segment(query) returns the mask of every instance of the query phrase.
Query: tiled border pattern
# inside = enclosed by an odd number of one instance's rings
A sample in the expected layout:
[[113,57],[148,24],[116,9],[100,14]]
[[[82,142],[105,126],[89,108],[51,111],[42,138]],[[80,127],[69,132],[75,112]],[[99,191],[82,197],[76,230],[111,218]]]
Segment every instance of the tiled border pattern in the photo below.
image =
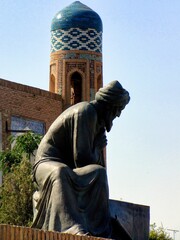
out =
[[59,29],[51,32],[51,52],[55,52],[59,50],[85,50],[89,51],[102,52],[102,32],[98,32],[94,29],[91,29],[83,30],[79,28],[71,28],[67,31]]
[[[91,60],[102,62],[102,56],[98,56],[90,54],[78,54],[78,59],[82,59]],[[76,53],[68,53],[70,54],[65,54],[64,57],[64,59],[76,59],[77,57]]]

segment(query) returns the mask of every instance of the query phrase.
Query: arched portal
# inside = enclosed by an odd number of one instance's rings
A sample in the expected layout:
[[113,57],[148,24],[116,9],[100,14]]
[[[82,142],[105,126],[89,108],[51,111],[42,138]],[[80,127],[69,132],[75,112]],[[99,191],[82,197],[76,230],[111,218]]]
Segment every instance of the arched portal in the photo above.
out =
[[82,79],[81,75],[77,72],[74,72],[71,77],[70,82],[71,80],[70,84],[71,82],[71,105],[78,103],[82,101]]

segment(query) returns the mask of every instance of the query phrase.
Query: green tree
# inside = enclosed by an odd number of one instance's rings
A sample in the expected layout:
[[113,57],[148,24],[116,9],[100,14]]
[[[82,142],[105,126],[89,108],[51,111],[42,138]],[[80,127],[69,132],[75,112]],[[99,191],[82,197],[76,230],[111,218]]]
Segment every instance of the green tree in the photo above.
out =
[[42,138],[42,136],[38,134],[36,134],[32,132],[27,132],[27,133],[17,136],[12,136],[9,138],[9,142],[12,147],[12,149],[7,149],[4,151],[0,152],[0,170],[2,170],[3,174],[5,174],[11,171],[11,167],[15,164],[16,165],[20,163],[23,157],[24,156],[29,159],[30,159],[30,156],[34,154],[34,152],[37,148]]
[[165,230],[163,227],[157,227],[155,223],[150,226],[150,231],[149,240],[173,240],[170,236]]
[[16,137],[17,136],[12,136],[10,140],[10,141],[12,144],[15,143],[13,147],[13,151],[17,153],[22,155],[23,153],[28,158],[30,158],[31,155],[33,155],[35,150],[37,149],[40,142],[42,138],[42,136],[29,131],[25,134],[20,135]]
[[29,162],[30,155],[34,153],[38,146],[42,137],[38,135],[31,132],[26,133],[15,138],[15,137],[11,138],[10,142],[14,147],[10,150],[8,149],[0,153],[0,167],[3,172],[3,183],[0,189],[0,223],[3,223],[19,225],[29,226],[32,220],[33,215],[32,198],[33,193],[35,189],[32,179],[32,167],[30,161]]
[[33,212],[32,201],[32,197],[34,189],[34,187],[31,174],[31,165],[29,161],[30,160],[24,159],[17,165],[13,164],[11,171],[4,176],[3,180],[3,184],[0,189],[0,223],[12,224],[16,225],[20,225],[28,226],[32,220]]
[[4,175],[11,171],[11,167],[15,164],[16,165],[20,163],[22,158],[21,154],[18,154],[20,153],[13,151],[15,150],[6,149],[5,151],[1,152],[0,153],[0,169],[3,173],[3,175]]

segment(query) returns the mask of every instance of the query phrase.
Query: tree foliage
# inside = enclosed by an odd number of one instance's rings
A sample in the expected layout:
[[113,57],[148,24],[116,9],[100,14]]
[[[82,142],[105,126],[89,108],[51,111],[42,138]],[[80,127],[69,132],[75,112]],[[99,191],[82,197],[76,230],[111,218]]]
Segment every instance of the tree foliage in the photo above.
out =
[[150,231],[149,240],[173,240],[170,236],[165,230],[163,227],[157,227],[155,223],[150,226]]
[[34,149],[35,150],[37,149],[40,142],[42,138],[42,136],[38,134],[36,134],[32,132],[28,132],[25,134],[19,135],[18,137],[14,136],[12,136],[10,140],[12,142],[10,143],[15,143],[13,147],[13,151],[22,155],[23,154],[25,154],[27,158],[30,158],[30,155],[34,153]]
[[17,165],[13,164],[11,171],[4,176],[3,180],[3,184],[0,189],[0,223],[12,224],[17,225],[23,225],[27,226],[32,220],[33,211],[32,204],[32,197],[34,189],[34,187],[31,175],[31,165],[29,161],[30,160],[24,159]]
[[0,223],[12,224],[19,225],[28,226],[32,220],[33,215],[32,198],[33,193],[35,189],[32,179],[32,168],[31,164],[29,160],[30,156],[37,148],[42,136],[29,132],[12,139],[11,137],[10,142],[13,147],[11,150],[8,149],[3,152],[0,152],[0,167],[3,172],[3,183],[0,189]]
[[27,132],[27,133],[17,136],[11,136],[9,140],[9,142],[12,147],[12,149],[7,149],[4,151],[0,152],[0,170],[2,170],[4,174],[5,174],[11,171],[11,168],[13,164],[19,164],[24,156],[29,159],[31,155],[33,155],[34,152],[37,148],[39,143],[40,143],[42,136],[38,134],[36,134],[32,132]]
[[16,165],[20,163],[22,158],[20,154],[12,150],[6,149],[5,151],[1,152],[0,153],[0,170],[4,173],[2,174],[6,174],[11,171],[11,167],[15,164]]

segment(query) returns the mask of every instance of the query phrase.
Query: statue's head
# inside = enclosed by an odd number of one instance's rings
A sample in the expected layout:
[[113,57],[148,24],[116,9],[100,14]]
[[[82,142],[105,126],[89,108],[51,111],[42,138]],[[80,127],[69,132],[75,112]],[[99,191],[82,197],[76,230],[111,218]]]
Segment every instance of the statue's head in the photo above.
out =
[[113,124],[113,121],[115,118],[120,116],[121,112],[129,102],[130,101],[130,97],[128,91],[125,90],[119,82],[115,80],[115,81],[110,82],[109,84],[99,89],[100,90],[96,93],[95,98],[96,101],[103,104],[104,108],[104,112],[103,116],[105,124],[106,129],[108,132],[110,131]]

